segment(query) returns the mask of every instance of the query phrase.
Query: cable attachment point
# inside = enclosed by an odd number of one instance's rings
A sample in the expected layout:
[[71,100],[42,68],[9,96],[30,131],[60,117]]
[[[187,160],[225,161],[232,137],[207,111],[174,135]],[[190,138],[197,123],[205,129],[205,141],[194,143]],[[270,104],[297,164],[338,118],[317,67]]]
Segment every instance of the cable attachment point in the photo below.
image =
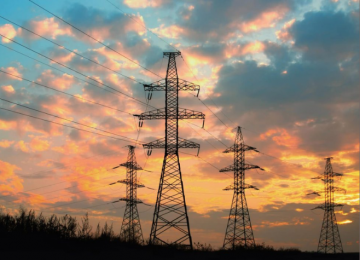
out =
[[152,99],[152,92],[151,90],[148,94],[147,99],[150,100]]
[[142,127],[143,125],[143,120],[139,120],[139,127]]
[[152,152],[152,151],[151,147],[149,150],[148,148],[147,155],[147,156],[151,156]]

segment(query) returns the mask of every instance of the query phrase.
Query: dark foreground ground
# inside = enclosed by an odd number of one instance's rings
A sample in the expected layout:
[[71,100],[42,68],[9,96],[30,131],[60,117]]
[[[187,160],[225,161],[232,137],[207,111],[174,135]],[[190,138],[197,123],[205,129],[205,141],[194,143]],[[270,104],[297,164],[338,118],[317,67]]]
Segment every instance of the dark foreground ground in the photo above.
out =
[[319,260],[326,259],[359,260],[359,253],[349,253],[333,255],[327,255],[310,252],[302,252],[295,248],[274,249],[273,247],[264,245],[256,245],[256,247],[250,249],[240,248],[236,250],[214,250],[208,245],[203,245],[198,243],[194,244],[194,250],[185,250],[169,246],[149,245],[142,246],[135,243],[129,243],[121,240],[119,236],[114,234],[112,226],[105,224],[102,228],[98,225],[94,230],[89,223],[87,214],[80,221],[68,215],[60,217],[54,215],[50,217],[45,217],[41,215],[36,216],[34,211],[28,211],[20,209],[18,214],[14,215],[5,214],[0,211],[0,260],[23,259],[43,259],[58,260],[83,259],[90,260],[95,259],[99,260],[106,259],[140,259],[144,260],[151,259],[191,260],[210,259],[242,259],[240,260],[269,259]]
[[50,241],[43,241],[39,240],[27,241],[20,239],[10,239],[6,241],[0,241],[1,259],[26,259],[30,258],[58,260],[77,259],[88,259],[86,260],[98,259],[171,259],[175,260],[180,259],[184,260],[217,259],[242,259],[240,260],[267,259],[320,260],[324,259],[359,260],[359,253],[347,253],[335,255],[327,255],[310,252],[303,252],[290,249],[285,249],[281,251],[261,250],[237,250],[233,251],[217,250],[210,251],[194,250],[183,250],[161,246],[142,246],[124,243],[105,241],[88,241],[78,242],[69,240],[65,242],[63,241],[53,241],[55,244]]

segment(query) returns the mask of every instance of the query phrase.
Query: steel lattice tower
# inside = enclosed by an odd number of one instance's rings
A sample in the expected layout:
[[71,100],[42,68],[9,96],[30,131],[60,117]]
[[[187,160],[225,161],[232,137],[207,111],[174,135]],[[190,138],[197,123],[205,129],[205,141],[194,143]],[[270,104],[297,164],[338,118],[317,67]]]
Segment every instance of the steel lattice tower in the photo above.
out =
[[243,135],[242,137],[241,127],[237,127],[237,132],[234,145],[226,149],[223,153],[234,153],[234,163],[231,165],[220,170],[220,172],[234,172],[234,183],[223,190],[234,190],[233,197],[224,240],[223,248],[228,249],[235,249],[238,247],[250,247],[255,246],[255,242],[248,208],[245,193],[245,189],[252,188],[258,190],[255,186],[251,185],[245,183],[245,171],[251,169],[257,169],[264,170],[258,166],[245,163],[245,152],[252,150],[258,152],[256,148],[244,144]]
[[178,78],[176,62],[176,57],[180,56],[181,52],[164,52],[164,56],[169,57],[167,69],[166,78],[148,85],[144,85],[145,91],[148,91],[148,99],[151,99],[153,91],[165,91],[165,108],[146,112],[139,115],[134,115],[139,117],[139,126],[141,127],[144,120],[165,119],[165,138],[160,139],[143,145],[143,147],[148,149],[148,155],[151,155],[152,149],[159,148],[164,148],[165,152],[156,203],[154,212],[149,244],[173,244],[180,245],[186,248],[192,248],[192,241],[191,237],[183,184],[179,160],[178,148],[195,148],[200,149],[200,145],[191,141],[183,139],[178,136],[179,129],[178,124],[179,119],[201,119],[205,120],[205,114],[191,110],[179,108],[178,104],[179,100],[179,91],[200,91],[200,87],[194,84]]
[[135,150],[134,146],[128,145],[129,150],[127,160],[127,162],[119,165],[120,166],[126,167],[126,179],[118,181],[118,183],[126,184],[126,197],[119,200],[120,201],[126,201],[126,206],[122,223],[120,235],[121,239],[128,242],[133,242],[137,243],[142,244],[144,243],[137,205],[139,203],[143,202],[137,198],[137,188],[141,188],[145,186],[137,182],[137,170],[142,170],[142,168],[138,165],[136,161]]
[[342,207],[342,204],[336,204],[334,201],[334,191],[345,191],[344,189],[334,186],[334,177],[339,176],[343,176],[343,174],[333,172],[331,161],[332,157],[328,157],[330,158],[325,158],[326,164],[324,174],[319,176],[311,179],[321,179],[324,183],[324,191],[316,192],[309,193],[308,195],[313,194],[320,196],[320,193],[325,193],[325,203],[314,208],[315,209],[324,209],[324,216],[319,239],[318,247],[317,251],[320,253],[343,253],[343,250],[340,235],[334,210],[335,207]]

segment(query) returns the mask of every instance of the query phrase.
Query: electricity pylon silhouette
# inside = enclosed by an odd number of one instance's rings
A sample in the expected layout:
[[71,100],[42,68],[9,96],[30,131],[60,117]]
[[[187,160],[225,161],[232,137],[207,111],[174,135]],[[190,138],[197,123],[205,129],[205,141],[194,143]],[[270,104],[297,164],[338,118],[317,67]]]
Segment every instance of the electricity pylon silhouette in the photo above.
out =
[[197,91],[199,95],[200,88],[199,86],[178,78],[176,62],[176,57],[180,56],[181,52],[164,52],[164,56],[169,57],[167,69],[166,78],[151,84],[144,84],[145,91],[148,91],[148,99],[151,99],[153,91],[165,91],[165,108],[146,112],[135,116],[139,117],[139,126],[141,127],[144,120],[165,119],[165,138],[160,139],[143,145],[143,147],[148,149],[148,155],[151,155],[152,149],[159,148],[164,148],[165,152],[157,197],[151,230],[149,244],[173,244],[192,249],[192,241],[186,204],[182,177],[179,160],[178,148],[197,148],[199,153],[200,145],[191,141],[183,139],[178,136],[179,129],[178,124],[179,119],[200,119],[205,120],[205,115],[201,112],[197,112],[192,110],[179,108],[178,104],[179,98],[179,91]]
[[220,170],[220,172],[234,172],[234,181],[232,185],[226,187],[224,190],[234,190],[234,192],[228,221],[224,241],[223,248],[235,250],[238,247],[250,247],[255,246],[255,242],[248,208],[245,193],[245,189],[249,189],[252,188],[258,190],[255,186],[251,185],[245,183],[245,170],[256,169],[265,170],[258,166],[245,163],[245,152],[251,150],[258,152],[257,148],[245,145],[240,126],[237,128],[237,132],[234,144],[223,152],[226,153],[234,153],[234,163],[231,165]]
[[143,203],[141,200],[137,199],[137,189],[139,188],[146,187],[142,184],[138,183],[137,176],[137,170],[142,170],[142,167],[139,166],[136,161],[135,151],[135,147],[131,145],[128,145],[129,150],[127,159],[127,163],[123,163],[118,166],[112,169],[115,169],[121,166],[126,168],[126,179],[115,182],[110,184],[111,185],[118,183],[126,184],[126,197],[113,202],[114,203],[121,201],[126,201],[126,206],[120,233],[120,237],[123,241],[132,242],[140,244],[144,243],[142,232],[137,205],[139,203]]
[[318,206],[313,209],[324,209],[324,216],[322,225],[320,235],[317,252],[322,253],[343,253],[343,250],[340,235],[334,210],[335,207],[342,207],[342,204],[336,204],[334,200],[334,191],[345,191],[345,189],[334,186],[334,177],[339,176],[343,176],[343,173],[335,173],[332,168],[331,161],[332,157],[328,157],[330,158],[325,158],[326,162],[325,170],[323,175],[318,176],[311,179],[321,179],[324,183],[324,191],[317,191],[307,194],[308,195],[314,194],[320,196],[320,193],[325,193],[325,203]]

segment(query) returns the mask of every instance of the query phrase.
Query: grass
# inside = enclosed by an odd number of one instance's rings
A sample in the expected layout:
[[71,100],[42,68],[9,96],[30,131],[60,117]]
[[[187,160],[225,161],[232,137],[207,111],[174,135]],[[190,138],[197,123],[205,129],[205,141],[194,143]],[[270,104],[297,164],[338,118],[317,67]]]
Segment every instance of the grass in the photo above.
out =
[[30,256],[47,257],[51,254],[51,260],[60,259],[96,259],[115,256],[122,259],[128,258],[135,259],[182,259],[186,260],[195,259],[225,259],[234,257],[244,259],[302,259],[306,256],[307,260],[314,259],[327,259],[331,258],[338,259],[359,259],[359,254],[324,255],[308,252],[302,252],[296,248],[285,248],[275,249],[271,246],[263,244],[250,248],[239,247],[235,250],[216,250],[209,244],[193,243],[194,250],[185,250],[175,246],[147,245],[141,245],[122,240],[119,235],[115,234],[112,226],[106,223],[102,227],[98,224],[94,231],[91,226],[87,214],[78,221],[76,218],[66,215],[59,217],[55,215],[48,217],[41,215],[36,215],[33,210],[28,211],[20,207],[18,214],[14,215],[6,214],[0,211],[0,248],[4,257],[12,256],[16,259]]

